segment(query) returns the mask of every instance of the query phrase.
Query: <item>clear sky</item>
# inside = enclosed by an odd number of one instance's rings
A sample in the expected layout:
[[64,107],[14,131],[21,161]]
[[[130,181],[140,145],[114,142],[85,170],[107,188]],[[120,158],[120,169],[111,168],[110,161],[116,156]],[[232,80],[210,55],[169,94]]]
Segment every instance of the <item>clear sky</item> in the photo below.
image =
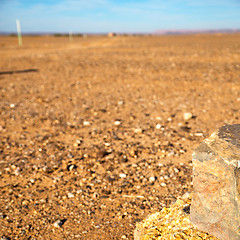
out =
[[110,32],[153,32],[157,30],[166,30],[191,29],[198,30],[207,29],[240,28],[240,0],[0,0],[0,31],[16,32],[16,19],[20,19],[22,32],[87,32],[91,33]]

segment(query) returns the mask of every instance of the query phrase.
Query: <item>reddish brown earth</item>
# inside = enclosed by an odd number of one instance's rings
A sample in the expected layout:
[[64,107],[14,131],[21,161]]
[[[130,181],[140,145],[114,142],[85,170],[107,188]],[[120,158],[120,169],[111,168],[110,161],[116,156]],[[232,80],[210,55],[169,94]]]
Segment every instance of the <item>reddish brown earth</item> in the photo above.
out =
[[[112,38],[102,37],[74,38],[72,42],[63,37],[23,37],[23,47],[18,47],[16,37],[0,37],[0,235],[2,239],[133,239],[133,231],[137,222],[175,201],[177,197],[191,190],[191,155],[194,148],[206,137],[215,130],[225,124],[239,123],[240,95],[240,34],[230,34],[228,35],[211,35],[120,37]],[[191,113],[188,119],[184,119],[184,113]]]

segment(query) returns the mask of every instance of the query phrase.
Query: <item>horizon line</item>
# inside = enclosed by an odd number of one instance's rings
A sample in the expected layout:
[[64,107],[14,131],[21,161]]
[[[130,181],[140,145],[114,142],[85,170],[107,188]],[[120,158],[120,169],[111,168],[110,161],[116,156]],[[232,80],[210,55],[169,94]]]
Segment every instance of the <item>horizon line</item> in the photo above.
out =
[[[236,33],[240,32],[240,28],[221,28],[217,29],[165,29],[161,29],[153,31],[145,32],[147,31],[139,32],[122,32],[118,31],[98,32],[84,32],[78,31],[80,32],[74,31],[76,32],[70,31],[22,31],[22,35],[52,35],[56,34],[63,35],[73,34],[74,35],[105,35],[111,33],[122,35],[126,34],[127,35],[142,34],[142,35],[146,34],[157,35],[177,34],[184,34],[191,33],[189,34],[200,33]],[[17,31],[0,31],[0,35],[17,35]]]

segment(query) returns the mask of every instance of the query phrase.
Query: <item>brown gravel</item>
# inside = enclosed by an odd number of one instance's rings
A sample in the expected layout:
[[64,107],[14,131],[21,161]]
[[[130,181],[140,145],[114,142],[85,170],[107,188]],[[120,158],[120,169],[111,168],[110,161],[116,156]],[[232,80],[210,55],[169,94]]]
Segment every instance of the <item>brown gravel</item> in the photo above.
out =
[[23,37],[23,47],[19,48],[15,37],[0,37],[0,189],[0,238],[9,239],[133,239],[133,232],[137,222],[141,221],[150,214],[167,207],[181,195],[192,190],[191,179],[192,168],[191,157],[193,149],[207,136],[216,129],[225,124],[239,123],[240,95],[240,34],[212,35],[121,37],[112,38],[102,37],[75,38],[71,44],[65,37]]

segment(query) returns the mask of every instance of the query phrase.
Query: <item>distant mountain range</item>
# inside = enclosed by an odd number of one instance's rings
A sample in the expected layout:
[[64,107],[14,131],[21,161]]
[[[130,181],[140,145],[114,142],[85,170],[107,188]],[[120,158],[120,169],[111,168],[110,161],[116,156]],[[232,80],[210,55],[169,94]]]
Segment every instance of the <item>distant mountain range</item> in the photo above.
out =
[[240,29],[207,29],[205,30],[158,30],[154,32],[154,34],[165,35],[170,35],[187,34],[200,34],[204,33],[208,34],[225,33],[240,33]]

